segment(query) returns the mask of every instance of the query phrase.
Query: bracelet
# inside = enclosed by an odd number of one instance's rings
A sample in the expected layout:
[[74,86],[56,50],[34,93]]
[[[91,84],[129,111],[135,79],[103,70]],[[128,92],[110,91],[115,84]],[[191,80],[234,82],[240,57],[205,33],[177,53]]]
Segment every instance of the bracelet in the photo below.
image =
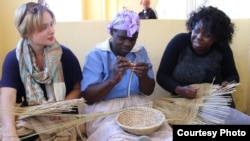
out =
[[20,137],[16,135],[3,135],[5,136],[1,136],[4,137]]

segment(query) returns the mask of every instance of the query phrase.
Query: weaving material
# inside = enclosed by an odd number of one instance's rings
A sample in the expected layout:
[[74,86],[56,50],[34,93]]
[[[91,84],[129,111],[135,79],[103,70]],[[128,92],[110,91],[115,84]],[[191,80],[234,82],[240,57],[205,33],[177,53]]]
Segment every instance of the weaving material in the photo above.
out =
[[189,99],[177,97],[162,97],[154,101],[154,108],[159,110],[164,113],[169,123],[173,125],[176,124],[223,124],[225,120],[229,113],[230,109],[228,105],[232,100],[230,96],[225,96],[224,94],[232,93],[236,91],[236,87],[240,84],[232,82],[225,87],[220,86],[207,83],[197,84],[191,85],[195,87],[199,87],[196,99]]
[[[101,117],[120,112],[123,110],[111,111],[103,113],[85,114],[65,114],[65,112],[71,112],[75,107],[82,108],[78,111],[83,111],[84,106],[86,106],[85,100],[83,99],[75,99],[57,102],[53,103],[49,103],[35,106],[25,107],[15,107],[13,108],[1,107],[0,114],[12,114],[17,116],[17,131],[19,136],[25,136],[20,139],[25,139],[32,136],[39,135],[40,139],[46,141],[44,140],[56,141],[60,140],[61,141],[75,141],[79,138],[80,140],[84,140],[85,129],[83,129],[84,123],[95,119]],[[2,134],[0,125],[0,140],[2,139],[1,134]],[[57,119],[50,120],[54,117]]]
[[[19,136],[22,136],[21,139],[25,139],[32,136],[39,135],[40,139],[43,140],[49,139],[49,140],[72,141],[76,141],[78,135],[82,138],[81,133],[83,130],[81,125],[85,121],[79,122],[80,118],[76,117],[77,114],[62,114],[62,112],[71,112],[76,108],[74,107],[82,108],[86,105],[85,100],[81,98],[82,99],[75,99],[44,104],[40,105],[25,107],[12,107],[14,108],[6,107],[0,107],[1,109],[0,114],[7,114],[16,115],[17,118],[16,121],[17,132]],[[0,141],[2,133],[0,125]],[[50,119],[57,118],[53,120]]]

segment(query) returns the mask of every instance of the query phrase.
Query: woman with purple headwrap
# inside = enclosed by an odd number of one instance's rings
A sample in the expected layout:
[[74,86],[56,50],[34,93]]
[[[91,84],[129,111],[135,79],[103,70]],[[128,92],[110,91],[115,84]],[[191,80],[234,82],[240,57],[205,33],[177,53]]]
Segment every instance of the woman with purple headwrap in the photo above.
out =
[[[104,112],[121,109],[133,106],[142,105],[152,106],[152,101],[147,96],[153,93],[155,85],[154,75],[151,62],[144,47],[136,44],[136,42],[139,32],[139,26],[140,26],[138,14],[132,11],[124,10],[119,12],[107,27],[109,34],[112,36],[103,42],[96,45],[90,53],[86,56],[83,68],[83,79],[81,83],[81,89],[82,95],[86,100],[89,105],[85,110],[86,114],[91,113]],[[172,129],[166,122],[158,131],[147,137],[139,137],[123,131],[116,123],[116,115],[111,115],[86,123],[86,133],[89,141],[93,141],[134,140],[143,139],[159,141],[160,140],[172,140]]]

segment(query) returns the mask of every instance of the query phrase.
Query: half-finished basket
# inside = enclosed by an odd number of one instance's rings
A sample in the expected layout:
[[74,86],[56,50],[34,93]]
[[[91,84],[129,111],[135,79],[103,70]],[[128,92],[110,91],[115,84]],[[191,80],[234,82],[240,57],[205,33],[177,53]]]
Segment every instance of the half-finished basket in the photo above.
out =
[[165,121],[165,115],[160,111],[152,108],[146,107],[133,107],[119,114],[118,115],[116,119],[117,124],[126,131],[133,134],[138,135],[148,135],[152,133],[158,129]]

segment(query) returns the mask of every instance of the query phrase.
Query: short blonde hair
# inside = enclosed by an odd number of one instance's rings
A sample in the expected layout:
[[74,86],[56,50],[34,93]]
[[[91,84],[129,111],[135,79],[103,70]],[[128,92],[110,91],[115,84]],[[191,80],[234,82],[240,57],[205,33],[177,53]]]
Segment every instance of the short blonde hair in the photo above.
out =
[[15,25],[20,35],[23,37],[28,34],[33,33],[36,31],[41,31],[43,28],[43,14],[46,10],[49,13],[54,21],[55,23],[55,17],[53,13],[49,8],[38,3],[33,2],[29,2],[18,7],[15,12]]

